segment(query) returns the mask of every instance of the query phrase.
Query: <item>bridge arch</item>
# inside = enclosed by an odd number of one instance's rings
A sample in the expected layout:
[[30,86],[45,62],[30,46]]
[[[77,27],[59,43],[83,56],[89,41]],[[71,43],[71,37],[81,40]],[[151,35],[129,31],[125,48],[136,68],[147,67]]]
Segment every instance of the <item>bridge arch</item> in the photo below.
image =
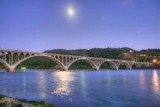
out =
[[13,65],[13,68],[15,68],[20,64],[26,60],[34,57],[44,57],[48,58],[57,63],[57,66],[58,64],[61,69],[62,70],[66,70],[66,68],[64,64],[58,60],[56,58],[45,55],[32,55],[34,56],[30,56],[22,59],[17,62]]
[[67,69],[68,68],[75,62],[79,60],[83,60],[89,63],[94,70],[99,70],[97,66],[96,67],[95,63],[90,60],[86,58],[80,58],[73,60],[67,65]]
[[10,67],[10,65],[4,61],[5,60],[0,59],[0,63],[7,69],[11,68]]
[[143,65],[142,64],[134,63],[131,65],[131,69],[135,68],[133,67],[136,66],[134,67],[139,68]]
[[146,63],[142,63],[141,68],[144,69],[148,68],[149,66],[150,65]]
[[131,69],[131,66],[129,65],[130,64],[125,61],[123,61],[119,63],[117,67],[118,70],[120,66],[120,65],[124,64],[125,65],[127,69]]
[[109,63],[112,67],[114,69],[118,68],[117,67],[114,62],[113,62],[110,60],[107,60],[103,61],[103,62],[99,64],[98,68],[100,68],[103,63],[108,62],[109,62]]

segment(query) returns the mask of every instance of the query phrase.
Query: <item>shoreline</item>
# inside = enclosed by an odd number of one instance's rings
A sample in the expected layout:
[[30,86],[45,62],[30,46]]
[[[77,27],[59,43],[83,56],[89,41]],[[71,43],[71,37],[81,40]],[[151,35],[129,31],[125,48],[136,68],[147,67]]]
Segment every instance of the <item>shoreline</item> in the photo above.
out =
[[[34,69],[24,69],[27,70],[51,70],[60,71],[64,71],[60,69],[36,69],[32,68]],[[160,69],[160,68],[143,68],[139,69],[137,68],[135,69],[130,69],[133,70],[139,70],[152,69]],[[93,69],[68,69],[70,70],[66,70],[69,71],[82,70],[95,70]],[[101,70],[117,70],[115,69],[98,69]],[[120,70],[131,70],[129,69],[117,69]],[[23,69],[14,69],[17,70],[25,70]],[[1,70],[7,70],[5,69],[0,69]]]
[[0,107],[57,107],[45,101],[36,101],[32,100],[20,99],[16,97],[16,98],[9,97],[4,95],[0,95]]

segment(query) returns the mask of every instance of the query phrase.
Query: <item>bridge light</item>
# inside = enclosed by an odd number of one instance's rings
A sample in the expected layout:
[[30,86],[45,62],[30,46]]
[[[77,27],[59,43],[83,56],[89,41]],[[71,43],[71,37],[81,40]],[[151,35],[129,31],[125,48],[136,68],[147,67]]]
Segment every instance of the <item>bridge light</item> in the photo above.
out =
[[26,70],[26,67],[21,67],[22,70]]
[[155,64],[157,60],[155,59],[153,61]]

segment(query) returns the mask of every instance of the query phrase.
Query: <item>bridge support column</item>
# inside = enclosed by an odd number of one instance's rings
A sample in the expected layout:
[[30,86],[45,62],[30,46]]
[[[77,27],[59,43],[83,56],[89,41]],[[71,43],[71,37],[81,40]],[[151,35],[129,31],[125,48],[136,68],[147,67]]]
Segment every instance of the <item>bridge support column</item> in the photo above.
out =
[[116,70],[119,70],[119,68],[120,67],[116,66]]
[[68,71],[68,68],[64,67],[66,68],[61,68],[61,71]]
[[118,70],[118,67],[114,66],[112,66],[113,71],[114,70]]
[[95,70],[99,70],[99,68],[97,66],[96,68],[92,68]]
[[7,69],[7,72],[14,72],[15,70],[15,68],[11,67]]

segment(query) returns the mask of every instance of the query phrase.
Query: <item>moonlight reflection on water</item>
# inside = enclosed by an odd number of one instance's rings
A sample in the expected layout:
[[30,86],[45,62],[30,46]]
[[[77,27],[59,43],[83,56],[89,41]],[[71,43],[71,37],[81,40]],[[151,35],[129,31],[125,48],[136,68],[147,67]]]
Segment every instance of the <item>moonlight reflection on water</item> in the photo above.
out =
[[157,94],[158,95],[159,94],[160,96],[160,84],[159,80],[160,82],[157,70],[153,70],[152,79],[153,89],[156,95]]
[[26,72],[21,71],[17,71],[12,73],[4,72],[0,72],[0,94],[5,95],[12,97],[18,97],[23,99],[36,100],[40,100],[47,101],[59,107],[125,107],[123,106],[132,107],[160,107],[160,70],[124,70],[90,71],[85,70],[81,71],[63,71],[41,70],[26,70]]
[[75,77],[74,79],[73,74],[72,72],[55,72],[51,74],[55,77],[56,81],[53,81],[54,84],[56,84],[55,88],[53,90],[52,94],[54,94],[58,95],[62,97],[66,95],[69,95],[71,91],[72,85],[71,87],[71,82],[74,81]]

